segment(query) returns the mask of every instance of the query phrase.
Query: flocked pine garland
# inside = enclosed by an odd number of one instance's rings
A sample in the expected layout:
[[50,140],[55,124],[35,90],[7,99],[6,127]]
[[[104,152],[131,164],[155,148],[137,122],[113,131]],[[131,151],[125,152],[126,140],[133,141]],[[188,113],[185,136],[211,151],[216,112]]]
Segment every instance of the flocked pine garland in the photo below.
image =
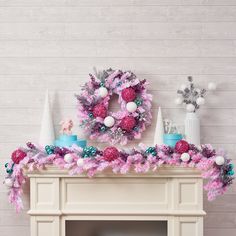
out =
[[213,200],[219,195],[223,194],[232,182],[234,173],[233,165],[222,150],[217,151],[210,145],[202,145],[199,148],[182,140],[176,143],[175,149],[165,145],[157,145],[154,147],[148,147],[141,143],[139,147],[127,150],[119,150],[114,147],[109,147],[104,150],[100,150],[91,146],[83,149],[75,145],[70,148],[61,148],[53,146],[48,146],[41,148],[31,143],[27,143],[27,147],[21,147],[14,151],[10,161],[5,165],[7,174],[5,179],[5,183],[9,188],[9,200],[19,212],[23,207],[21,198],[23,185],[27,177],[24,170],[32,171],[45,169],[46,165],[54,165],[62,169],[67,169],[70,175],[85,174],[92,178],[96,174],[100,173],[107,169],[111,169],[116,174],[125,174],[132,170],[138,173],[145,173],[150,171],[154,172],[158,172],[158,168],[164,165],[196,168],[202,172],[202,177],[209,180],[203,188],[208,191],[208,200]]

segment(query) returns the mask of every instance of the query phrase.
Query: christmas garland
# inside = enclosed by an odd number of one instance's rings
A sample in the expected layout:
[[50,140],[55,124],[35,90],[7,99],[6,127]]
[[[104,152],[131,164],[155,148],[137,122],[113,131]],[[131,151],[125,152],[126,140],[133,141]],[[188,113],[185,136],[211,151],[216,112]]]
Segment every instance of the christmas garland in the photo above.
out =
[[[78,114],[81,126],[89,136],[91,139],[95,139],[104,142],[108,142],[112,144],[118,143],[125,145],[130,140],[141,138],[141,134],[151,122],[151,106],[152,96],[146,92],[147,83],[146,80],[139,80],[133,72],[123,72],[120,70],[115,70],[109,69],[94,75],[90,75],[90,80],[83,87],[80,95],[76,95],[78,102]],[[113,112],[109,111],[109,101],[114,94],[118,95],[118,102],[120,105],[121,110],[117,112]]]
[[189,144],[185,140],[180,140],[174,148],[164,145],[157,145],[153,147],[147,147],[141,143],[138,148],[134,148],[129,150],[119,150],[114,147],[107,147],[104,151],[91,146],[83,149],[75,145],[70,148],[61,148],[53,146],[47,146],[43,149],[31,143],[27,143],[27,147],[23,147],[19,148],[12,153],[11,160],[5,164],[7,175],[5,179],[5,183],[9,188],[9,201],[15,205],[17,211],[20,211],[23,207],[21,198],[23,185],[27,179],[23,169],[28,169],[28,171],[40,170],[45,169],[46,165],[54,165],[62,169],[67,169],[70,175],[82,174],[86,174],[90,177],[102,172],[106,169],[111,169],[114,173],[121,174],[125,174],[132,170],[138,173],[145,173],[151,171],[158,171],[158,168],[164,165],[196,168],[202,172],[202,177],[208,179],[208,183],[204,187],[208,192],[208,200],[214,200],[219,195],[223,194],[232,182],[234,173],[233,165],[222,150],[217,151],[210,145],[202,145],[199,147]]

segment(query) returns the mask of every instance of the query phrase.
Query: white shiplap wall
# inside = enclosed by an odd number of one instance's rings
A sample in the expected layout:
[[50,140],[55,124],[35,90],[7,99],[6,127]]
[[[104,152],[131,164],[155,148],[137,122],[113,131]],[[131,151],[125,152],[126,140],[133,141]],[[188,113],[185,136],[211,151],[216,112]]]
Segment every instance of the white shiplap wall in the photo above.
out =
[[[235,160],[236,128],[236,0],[54,0],[0,0],[0,159],[0,165],[4,164],[15,147],[29,140],[36,141],[38,136],[45,89],[50,89],[54,111],[55,125],[62,117],[70,116],[76,119],[74,93],[79,91],[79,86],[86,81],[94,65],[100,68],[111,67],[132,70],[142,78],[149,79],[151,91],[154,95],[154,116],[158,105],[162,105],[164,115],[173,119],[179,124],[183,124],[184,113],[182,109],[176,108],[172,101],[179,84],[183,83],[188,75],[193,75],[197,83],[203,86],[209,81],[214,81],[219,84],[219,88],[215,94],[209,96],[207,105],[201,110],[202,128],[202,142],[212,142],[216,147],[223,146],[228,150],[231,157]],[[236,183],[232,188],[226,195],[211,203],[205,201],[205,209],[208,213],[205,222],[205,236],[236,235]],[[0,189],[0,236],[29,236],[29,218],[25,211],[17,215],[7,202],[6,190],[1,184]],[[144,135],[144,142],[151,143],[153,134],[150,128]],[[29,207],[28,186],[24,199],[26,211]],[[2,180],[4,171],[1,167],[0,175]]]

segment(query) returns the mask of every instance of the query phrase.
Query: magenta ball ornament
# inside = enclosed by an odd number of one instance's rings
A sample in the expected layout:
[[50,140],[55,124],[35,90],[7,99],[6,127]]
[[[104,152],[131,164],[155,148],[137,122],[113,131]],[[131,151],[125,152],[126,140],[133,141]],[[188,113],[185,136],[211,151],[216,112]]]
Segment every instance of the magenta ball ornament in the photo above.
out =
[[127,116],[125,117],[121,120],[120,127],[124,130],[128,132],[129,132],[135,127],[136,123],[136,121],[134,117],[132,116]]
[[123,100],[127,102],[129,102],[133,101],[136,97],[136,93],[134,89],[130,87],[128,88],[123,89],[121,95]]
[[93,115],[95,118],[98,117],[105,118],[107,114],[107,110],[105,106],[102,104],[96,104],[98,105],[94,106],[93,111]]
[[182,154],[188,152],[189,148],[189,143],[187,141],[183,140],[179,140],[176,144],[175,147],[175,151],[180,154]]
[[105,160],[111,162],[109,161],[113,161],[116,160],[119,156],[119,152],[117,148],[113,147],[108,147],[104,150],[103,155],[103,156]]

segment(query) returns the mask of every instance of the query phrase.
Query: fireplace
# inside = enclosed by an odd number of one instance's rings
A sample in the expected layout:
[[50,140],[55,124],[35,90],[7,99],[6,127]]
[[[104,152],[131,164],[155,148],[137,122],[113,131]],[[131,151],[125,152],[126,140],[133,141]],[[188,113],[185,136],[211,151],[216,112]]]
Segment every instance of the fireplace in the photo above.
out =
[[152,235],[159,236],[203,236],[203,217],[205,213],[202,208],[202,181],[201,174],[197,170],[188,168],[166,167],[160,168],[156,174],[150,173],[140,175],[131,173],[126,175],[117,175],[108,172],[100,175],[93,178],[89,178],[83,175],[73,176],[69,176],[66,170],[59,170],[53,167],[49,167],[41,172],[28,173],[30,180],[31,209],[29,211],[31,218],[31,236],[114,236]]
[[67,221],[66,224],[66,235],[69,236],[126,236],[167,236],[167,221]]

